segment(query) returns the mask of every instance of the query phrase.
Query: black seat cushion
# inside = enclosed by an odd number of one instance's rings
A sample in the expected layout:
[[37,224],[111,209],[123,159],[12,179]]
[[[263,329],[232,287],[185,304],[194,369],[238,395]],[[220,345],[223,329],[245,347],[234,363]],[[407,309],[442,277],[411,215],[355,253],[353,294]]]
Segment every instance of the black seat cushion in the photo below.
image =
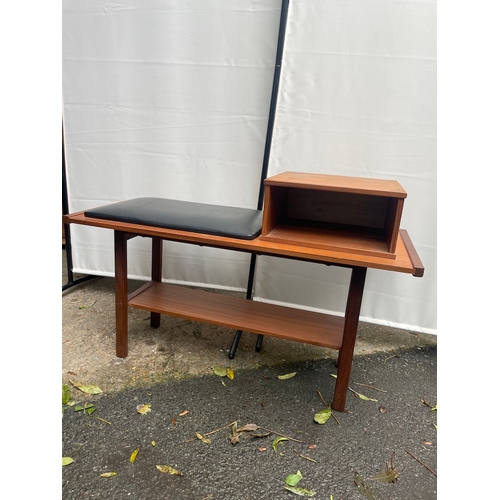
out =
[[159,198],[145,197],[128,200],[107,205],[85,211],[85,216],[96,218],[179,230],[245,239],[254,239],[260,234],[262,226],[262,210],[222,206]]

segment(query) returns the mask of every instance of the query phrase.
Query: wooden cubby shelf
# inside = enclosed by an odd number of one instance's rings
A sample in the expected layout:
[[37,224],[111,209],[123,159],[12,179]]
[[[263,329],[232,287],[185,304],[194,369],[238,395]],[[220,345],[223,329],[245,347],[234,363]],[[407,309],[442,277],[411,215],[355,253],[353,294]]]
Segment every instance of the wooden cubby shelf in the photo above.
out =
[[394,259],[396,255],[396,246],[403,206],[407,193],[397,181],[291,172],[285,172],[265,180],[265,200],[261,241],[280,243],[293,242],[307,247],[347,251],[360,254]]
[[130,307],[235,329],[270,336],[307,343],[339,350],[342,344],[344,321],[342,317],[249,300],[239,297],[224,295],[208,291],[155,282],[150,282],[129,295],[128,303]]

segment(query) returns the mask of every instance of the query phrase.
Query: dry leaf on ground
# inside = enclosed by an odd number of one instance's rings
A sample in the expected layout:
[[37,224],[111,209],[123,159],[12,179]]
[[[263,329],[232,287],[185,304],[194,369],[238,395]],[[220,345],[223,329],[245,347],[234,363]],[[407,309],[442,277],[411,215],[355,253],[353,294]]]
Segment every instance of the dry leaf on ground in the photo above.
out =
[[76,381],[69,379],[70,383],[75,387],[87,394],[98,394],[102,393],[102,391],[99,387],[95,385],[83,384]]
[[183,473],[168,465],[156,465],[156,468],[161,472],[165,474],[184,476],[184,474]]
[[141,404],[136,407],[137,413],[142,414],[149,413],[147,412],[151,411],[151,404]]

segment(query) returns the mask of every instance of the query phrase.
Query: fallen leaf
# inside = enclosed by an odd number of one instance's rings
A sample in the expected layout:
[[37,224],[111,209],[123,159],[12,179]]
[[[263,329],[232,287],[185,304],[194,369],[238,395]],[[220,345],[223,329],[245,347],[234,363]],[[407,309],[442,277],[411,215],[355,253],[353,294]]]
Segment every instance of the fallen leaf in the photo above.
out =
[[204,443],[206,444],[210,444],[211,442],[211,440],[209,438],[205,437],[199,433],[196,433],[196,437]]
[[106,472],[101,474],[100,473],[100,477],[107,478],[112,477],[117,475],[117,472]]
[[[230,440],[233,445],[238,444],[240,436],[247,432],[256,431],[259,427],[255,424],[247,424],[241,427],[237,428],[235,423],[234,422],[231,428]],[[252,434],[251,437],[262,437],[264,436]],[[269,433],[265,434],[269,436]]]
[[102,393],[102,391],[98,386],[94,385],[85,385],[70,379],[70,383],[77,388],[83,392],[87,394],[97,394]]
[[216,366],[212,368],[215,375],[220,376],[218,377],[223,377],[227,376],[227,370],[228,369],[217,366]]
[[[378,400],[371,398],[368,397],[355,391],[350,387],[347,388],[357,397],[363,400],[370,401],[378,402]],[[331,374],[331,376],[337,379],[337,375],[335,374]]]
[[232,435],[230,437],[230,443],[234,445],[239,444],[239,438],[242,433],[234,435]]
[[69,402],[71,398],[71,393],[69,388],[67,385],[63,385],[62,388],[62,403],[63,405],[67,405]]
[[275,452],[277,451],[277,446],[285,441],[288,441],[289,439],[285,437],[279,437],[275,439],[272,444],[272,447]]
[[129,459],[130,462],[133,463],[134,463],[139,452],[139,448],[133,451]]
[[297,455],[301,458],[312,462],[315,463],[317,463],[317,460],[313,459],[312,458],[305,455],[299,453],[295,450],[294,450]]
[[184,476],[184,474],[183,473],[168,465],[156,465],[156,468],[161,472],[167,474],[182,476]]
[[432,409],[430,410],[433,411],[437,411],[437,403],[436,405],[432,405],[425,400],[423,399],[421,399],[421,401],[422,403]]
[[302,473],[301,475],[300,470],[298,470],[296,474],[291,474],[286,477],[285,481],[288,485],[293,487],[297,485],[303,478]]
[[291,492],[300,496],[308,497],[312,497],[316,495],[317,491],[310,490],[303,488],[299,488],[288,486],[284,486],[285,489]]
[[108,421],[100,417],[96,416],[95,418],[96,418],[101,421],[109,425],[112,425],[111,422]]
[[139,405],[135,408],[137,409],[137,413],[142,414],[144,414],[150,411],[151,411],[151,404],[141,404],[143,405]]
[[87,402],[82,405],[75,405],[74,407],[74,412],[83,411],[89,415],[91,415],[95,410],[94,405],[91,403],[90,403]]
[[281,380],[286,380],[292,378],[296,375],[297,372],[294,372],[283,375],[278,375],[277,378]]
[[370,398],[351,389],[351,390],[354,394],[354,395],[360,399],[367,401],[379,402],[377,401],[379,400],[372,398]]
[[66,466],[69,465],[74,462],[74,459],[70,457],[62,457],[62,466]]
[[153,440],[151,443],[153,447],[156,446],[156,442]]
[[231,430],[230,439],[231,444],[235,445],[239,443],[239,437],[244,433],[242,432],[238,432],[237,426],[237,422],[233,422],[231,426]]
[[231,380],[233,380],[235,375],[234,374],[234,370],[228,368],[226,371],[227,377]]
[[260,433],[253,433],[250,435],[254,438],[262,438],[267,437],[273,433],[269,431],[268,432]]
[[324,409],[318,412],[314,415],[314,421],[319,424],[325,424],[330,418],[332,416],[330,408],[324,408]]
[[372,478],[371,479],[373,480],[377,480],[382,482],[391,483],[395,482],[398,476],[398,472],[394,469],[386,468],[386,469],[380,472]]
[[354,481],[357,486],[359,490],[364,496],[370,500],[382,500],[378,493],[364,482],[363,478],[356,471],[354,474]]
[[254,431],[258,429],[259,427],[255,424],[247,424],[243,426],[236,429],[236,433],[237,432]]

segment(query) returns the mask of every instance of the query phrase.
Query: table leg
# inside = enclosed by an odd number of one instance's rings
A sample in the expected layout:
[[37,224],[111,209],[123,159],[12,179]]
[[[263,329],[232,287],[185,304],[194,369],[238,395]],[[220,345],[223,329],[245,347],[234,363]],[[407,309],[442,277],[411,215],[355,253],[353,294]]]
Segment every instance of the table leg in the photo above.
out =
[[338,370],[332,406],[334,410],[343,412],[345,408],[346,397],[348,389],[351,368],[357,331],[367,269],[363,267],[353,267],[351,277],[344,321],[344,330],[342,344],[338,358]]
[[128,356],[128,294],[127,271],[127,242],[128,238],[126,233],[114,230],[114,237],[115,267],[115,304],[116,326],[116,353],[117,357],[124,358]]
[[[152,281],[161,283],[162,279],[162,267],[163,241],[159,238],[152,238],[152,264],[151,277]],[[151,327],[158,328],[160,325],[161,317],[161,313],[151,312],[150,321]]]

